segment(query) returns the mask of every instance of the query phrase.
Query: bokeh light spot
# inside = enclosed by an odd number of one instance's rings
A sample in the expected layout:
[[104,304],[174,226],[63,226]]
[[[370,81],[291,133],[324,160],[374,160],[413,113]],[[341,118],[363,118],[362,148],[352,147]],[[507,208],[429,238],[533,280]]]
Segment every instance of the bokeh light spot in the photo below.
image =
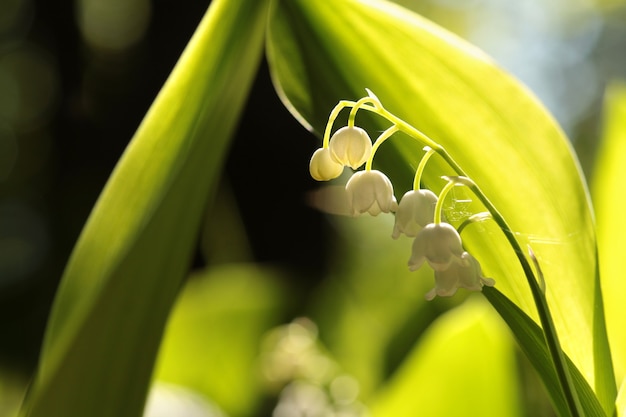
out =
[[132,46],[142,39],[150,22],[151,8],[150,3],[146,0],[82,0],[78,3],[77,20],[84,39],[92,48],[116,51],[121,51]]

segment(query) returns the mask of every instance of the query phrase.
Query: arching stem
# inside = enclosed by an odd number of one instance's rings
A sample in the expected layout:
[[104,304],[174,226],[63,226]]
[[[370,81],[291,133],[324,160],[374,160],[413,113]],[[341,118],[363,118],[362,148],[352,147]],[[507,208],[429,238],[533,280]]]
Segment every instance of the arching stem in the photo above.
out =
[[365,169],[366,171],[371,170],[372,165],[374,156],[376,152],[382,143],[398,131],[398,127],[396,125],[392,125],[379,136],[374,143],[372,149],[370,156],[366,162]]

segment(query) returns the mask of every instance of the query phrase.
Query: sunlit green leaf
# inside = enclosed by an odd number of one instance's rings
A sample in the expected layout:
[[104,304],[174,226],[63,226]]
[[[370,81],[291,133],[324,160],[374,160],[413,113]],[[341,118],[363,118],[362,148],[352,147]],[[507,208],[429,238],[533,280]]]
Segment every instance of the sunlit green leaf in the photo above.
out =
[[505,326],[485,301],[479,298],[472,298],[435,321],[390,382],[371,403],[372,416],[413,416],[420,415],[448,417],[474,415],[499,417],[504,416],[514,417],[520,415],[517,380],[512,377],[516,372],[513,342]]
[[626,266],[623,261],[621,246],[626,235],[626,217],[623,212],[626,205],[626,195],[623,191],[623,180],[626,175],[626,85],[614,84],[607,91],[603,139],[600,147],[593,178],[592,192],[597,216],[600,269],[602,276],[602,289],[605,301],[607,326],[618,381],[622,380],[626,374],[626,331],[624,327],[624,296],[626,292]]
[[626,377],[622,382],[619,390],[616,402],[616,413],[617,417],[621,417],[626,416]]
[[[519,345],[530,361],[538,371],[559,415],[567,415],[567,405],[559,387],[557,376],[552,366],[549,352],[545,342],[544,336],[539,326],[534,323],[526,314],[520,311],[518,307],[494,288],[485,288],[483,291],[486,297],[510,327]],[[602,408],[589,384],[570,360],[566,358],[570,373],[581,403],[588,417],[601,417],[607,415]]]
[[251,376],[257,367],[261,338],[270,328],[279,324],[278,317],[284,297],[272,271],[254,265],[234,264],[220,267],[193,275],[178,300],[169,321],[155,371],[156,379],[188,387],[212,400],[231,417],[253,415],[261,396],[261,378]]
[[[615,384],[610,370],[596,368],[610,363],[603,318],[597,274],[594,226],[586,190],[577,161],[563,133],[541,104],[519,83],[499,68],[480,51],[433,24],[390,3],[371,0],[339,0],[331,2],[312,2],[304,0],[278,0],[269,27],[268,50],[273,77],[278,91],[295,116],[321,134],[330,111],[339,100],[360,98],[365,95],[364,88],[370,88],[389,110],[442,144],[500,210],[523,247],[531,245],[545,274],[548,298],[564,349],[597,392],[606,410],[612,410],[615,394]],[[511,249],[493,224],[470,226],[463,234],[465,245],[481,262],[487,275],[495,278],[499,289],[518,304],[534,319],[536,314],[526,281]],[[409,187],[424,145],[400,136],[382,146],[374,165],[390,174],[398,197]],[[426,169],[425,183],[436,191],[443,185],[440,176],[451,172],[440,160],[434,160]],[[377,130],[387,128],[386,123],[357,116],[357,121]],[[475,201],[464,208],[474,212],[482,207]]]
[[201,217],[219,173],[227,143],[239,115],[262,52],[262,40],[266,19],[266,2],[255,0],[236,2],[218,0],[213,3],[173,72],[142,123],[104,190],[79,240],[67,267],[57,296],[45,339],[40,366],[23,414],[31,416],[136,416],[140,414],[166,319],[186,272],[198,233]]

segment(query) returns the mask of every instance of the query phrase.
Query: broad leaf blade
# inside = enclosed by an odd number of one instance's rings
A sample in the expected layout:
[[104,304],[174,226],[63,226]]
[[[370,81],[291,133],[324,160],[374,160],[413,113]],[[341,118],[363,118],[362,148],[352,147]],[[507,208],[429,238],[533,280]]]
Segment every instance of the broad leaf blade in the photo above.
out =
[[[517,372],[514,351],[514,344],[507,329],[484,299],[473,298],[434,321],[398,371],[391,380],[373,400],[370,407],[373,416],[406,416],[427,415],[433,417],[448,417],[474,415],[499,417],[504,416],[514,417],[521,415],[517,382],[512,376]],[[454,369],[454,373],[447,373],[447,369]]]
[[31,416],[136,416],[140,414],[149,382],[153,364],[167,316],[186,272],[204,208],[218,175],[228,141],[242,107],[260,58],[267,3],[263,1],[230,2],[214,1],[173,72],[142,123],[104,190],[75,248],[61,283],[45,338],[40,366],[23,414]]
[[616,401],[616,415],[617,417],[621,417],[626,416],[626,379],[624,379],[621,384]]
[[[287,106],[303,122],[321,134],[330,110],[339,100],[361,98],[365,88],[371,89],[388,109],[443,145],[500,210],[523,245],[530,244],[538,258],[546,277],[547,295],[563,347],[590,384],[596,388],[606,410],[613,408],[607,398],[614,398],[615,384],[608,372],[595,369],[597,363],[611,363],[604,329],[601,302],[596,274],[596,257],[594,227],[587,192],[578,164],[564,135],[550,115],[527,90],[478,50],[440,28],[405,10],[385,2],[369,0],[357,1],[311,2],[303,0],[277,1],[269,26],[268,50],[274,81]],[[536,316],[526,281],[514,256],[499,232],[489,225],[467,229],[463,237],[468,248],[479,259],[488,275],[496,279],[498,288],[519,305],[532,317]],[[385,144],[374,164],[391,176],[398,197],[408,189],[423,146],[400,137]],[[439,176],[450,172],[440,161],[434,161],[427,169],[425,183],[436,189],[442,185]],[[472,204],[471,210],[481,209],[479,205]],[[378,122],[377,130],[387,127]]]
[[[557,411],[563,416],[568,415],[568,407],[560,390],[557,376],[552,366],[550,355],[541,328],[529,317],[514,304],[495,288],[485,288],[483,292],[485,296],[491,303],[511,329],[522,350],[539,373]],[[582,405],[588,417],[602,417],[608,415],[603,409],[600,403],[586,380],[570,359],[566,357],[572,379]]]
[[623,213],[626,202],[626,195],[623,191],[623,179],[626,174],[625,160],[626,156],[626,84],[613,84],[608,88],[605,103],[604,133],[594,171],[592,192],[598,220],[598,243],[600,251],[600,270],[602,274],[602,289],[605,300],[608,332],[613,354],[617,380],[621,381],[626,375],[626,333],[623,322],[624,318],[623,298],[626,293],[625,266],[623,260],[622,244],[626,231],[626,218]]

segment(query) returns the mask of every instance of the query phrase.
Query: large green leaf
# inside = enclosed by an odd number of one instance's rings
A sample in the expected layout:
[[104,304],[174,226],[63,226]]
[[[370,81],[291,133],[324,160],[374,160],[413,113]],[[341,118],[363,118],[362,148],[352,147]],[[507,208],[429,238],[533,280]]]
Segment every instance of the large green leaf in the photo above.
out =
[[[392,416],[396,417],[421,415],[448,417],[474,415],[499,417],[503,416],[514,417],[520,415],[517,380],[511,376],[517,373],[514,352],[514,345],[507,328],[483,299],[473,298],[437,319],[427,331],[389,383],[371,402],[370,407],[373,416]],[[449,368],[455,371],[448,373]]]
[[[604,321],[597,274],[594,226],[587,191],[576,159],[567,140],[553,119],[538,101],[518,82],[499,68],[480,51],[444,30],[416,15],[389,3],[371,0],[339,0],[331,2],[314,2],[303,0],[280,0],[275,3],[269,26],[268,54],[276,87],[288,107],[305,125],[321,134],[330,111],[339,100],[361,98],[365,88],[371,89],[388,109],[443,145],[501,212],[523,247],[530,244],[544,270],[548,299],[564,349],[598,394],[606,411],[612,410],[615,393]],[[498,288],[532,317],[537,317],[527,283],[514,255],[499,231],[490,223],[468,227],[463,235],[466,246],[481,262],[487,275],[495,278]],[[398,198],[409,187],[423,145],[400,135],[382,146],[374,165],[388,173],[394,183]],[[426,169],[425,183],[436,190],[441,187],[440,176],[452,172],[437,158]],[[379,130],[389,125],[357,116],[357,122]],[[481,210],[475,201],[469,207],[471,211]]]
[[218,0],[212,4],[173,72],[146,116],[104,190],[73,252],[57,295],[45,338],[40,365],[23,414],[31,416],[136,416],[140,414],[166,319],[186,272],[197,236],[203,211],[220,171],[226,147],[241,110],[262,53],[267,3],[259,0],[239,1]]
[[[546,389],[550,394],[553,404],[559,415],[568,415],[568,406],[559,388],[558,376],[551,367],[551,358],[541,328],[529,317],[495,288],[485,288],[483,291],[486,297],[510,327],[522,350],[536,369],[541,370],[540,376]],[[579,399],[587,417],[599,417],[607,415],[588,383],[568,357],[564,359],[569,369],[573,384],[576,388]]]
[[623,323],[624,315],[623,298],[626,293],[626,266],[623,261],[621,249],[622,240],[626,234],[626,218],[623,213],[626,202],[626,195],[623,191],[623,179],[626,173],[626,85],[613,83],[607,91],[605,103],[604,133],[594,171],[592,193],[598,219],[598,243],[600,251],[600,269],[602,273],[602,289],[605,299],[608,332],[614,360],[617,380],[621,381],[626,375],[626,331]]
[[621,417],[626,416],[626,378],[622,380],[620,388],[618,394],[616,402],[616,416]]

